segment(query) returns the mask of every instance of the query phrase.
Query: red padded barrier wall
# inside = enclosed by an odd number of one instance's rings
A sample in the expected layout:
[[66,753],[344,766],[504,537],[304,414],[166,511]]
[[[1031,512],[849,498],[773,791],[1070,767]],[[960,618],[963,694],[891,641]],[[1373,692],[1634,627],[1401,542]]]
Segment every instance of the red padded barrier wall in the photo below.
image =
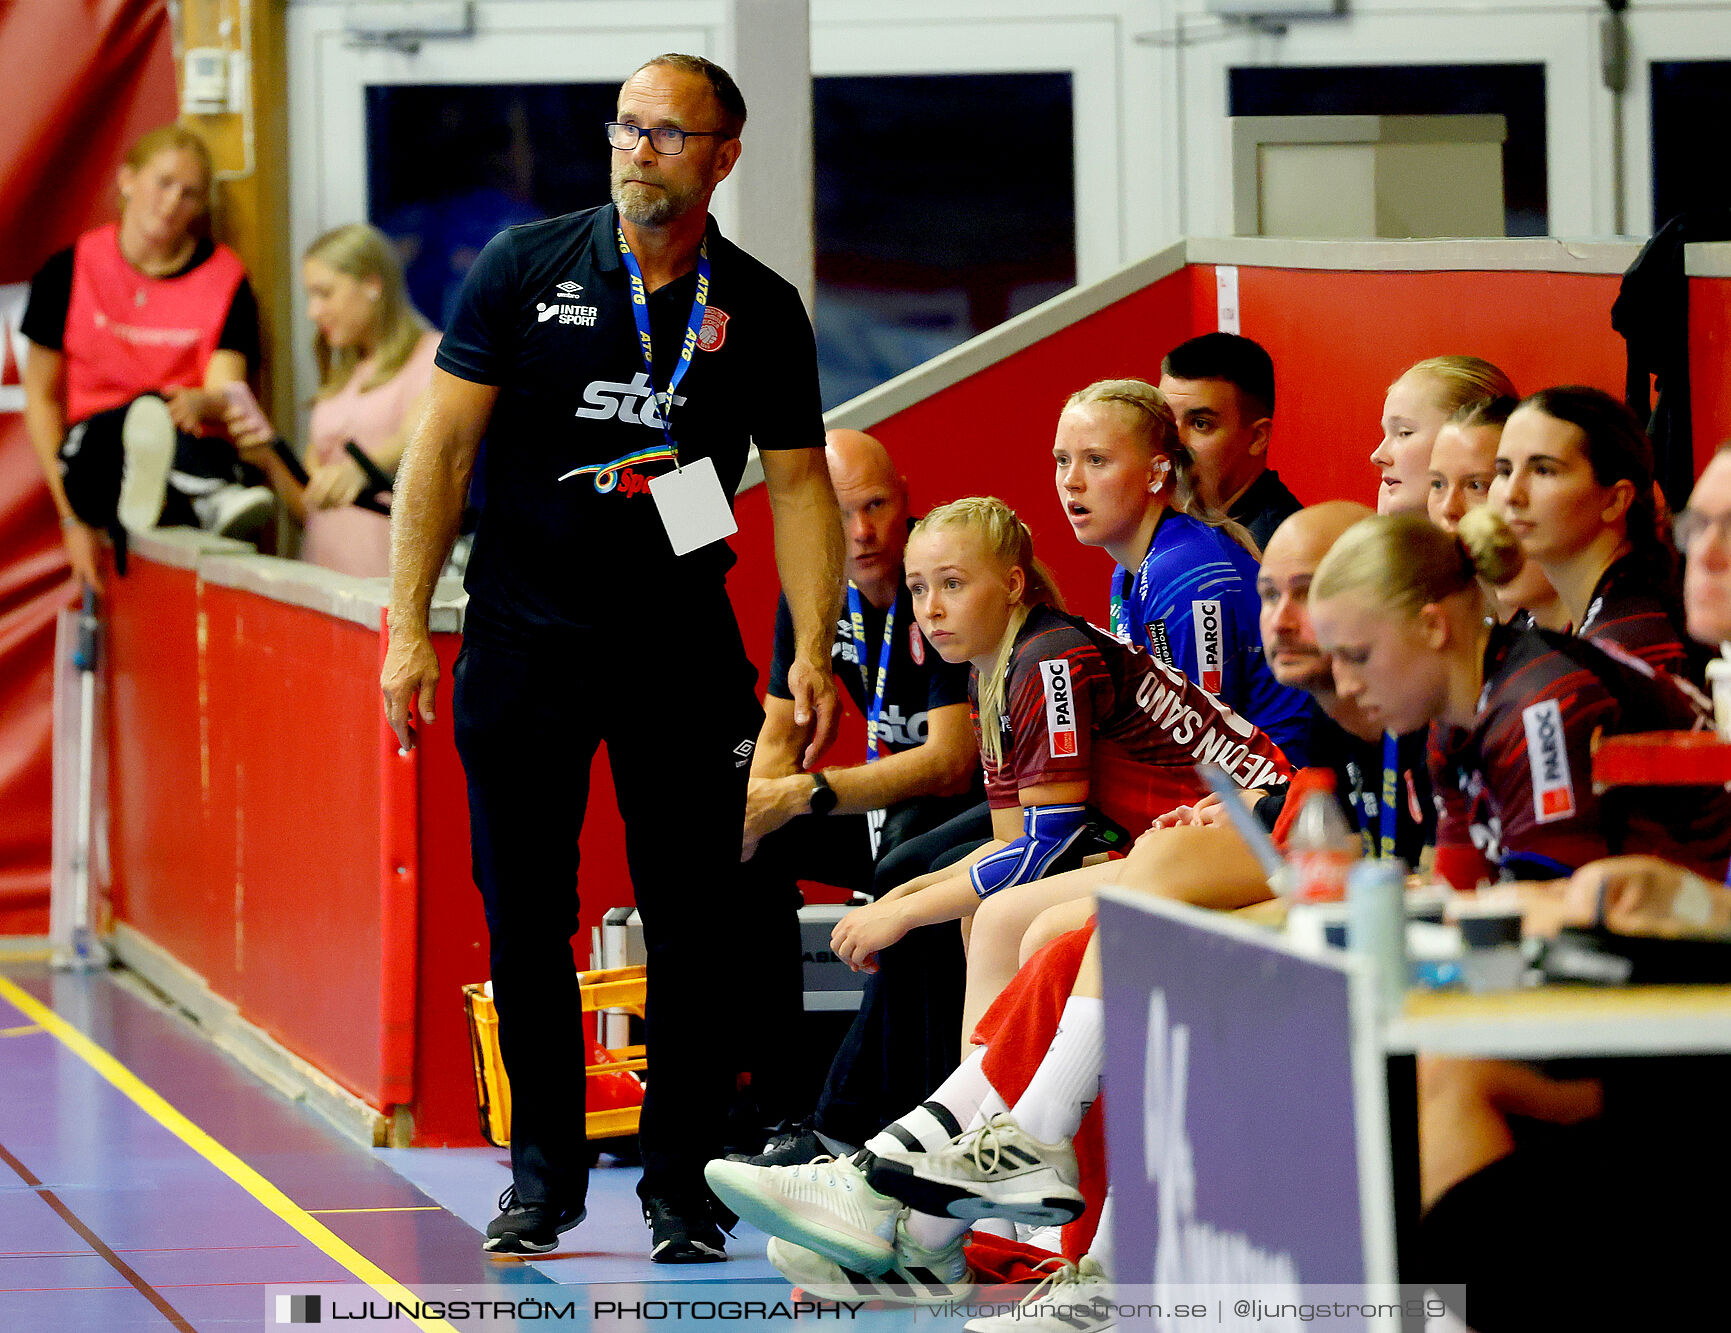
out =
[[[1382,404],[1387,387],[1405,367],[1428,356],[1463,353],[1482,356],[1503,368],[1523,393],[1559,383],[1583,383],[1622,395],[1626,362],[1623,343],[1610,327],[1609,313],[1621,275],[1514,272],[1351,272],[1240,267],[1239,284],[1242,332],[1268,348],[1277,370],[1277,426],[1271,450],[1272,463],[1302,502],[1344,497],[1374,504],[1378,474],[1368,458],[1379,442]],[[1207,265],[1197,295],[1213,306],[1213,285]]]
[[1689,279],[1689,332],[1691,409],[1696,473],[1697,477],[1720,443],[1731,440],[1731,278],[1696,278]]
[[232,868],[234,807],[213,805],[212,775],[204,756],[202,699],[205,691],[197,576],[191,571],[134,557],[125,580],[107,574],[105,641],[110,697],[111,850],[114,912],[203,978],[217,994],[232,999],[236,993],[236,905]]
[[[474,1145],[482,1142],[477,1119],[466,1022],[461,999],[461,986],[488,977],[485,920],[471,874],[466,788],[449,726],[423,729],[420,740],[420,961],[416,1005],[417,1040],[414,1073],[417,1099],[413,1142],[418,1146]],[[445,680],[449,681],[459,645],[457,634],[435,635],[435,643]],[[577,941],[579,963],[587,956],[587,932]]]
[[[418,788],[410,835],[416,917],[390,953],[395,990],[381,973],[385,893],[397,884],[382,877],[381,711],[377,686],[378,631],[242,590],[200,582],[193,572],[135,556],[129,576],[110,585],[108,645],[112,703],[114,914],[194,972],[246,1019],[379,1110],[409,1104],[418,1144],[480,1143],[460,987],[487,975],[484,923],[469,871],[467,816],[461,772],[448,725],[425,728],[413,776]],[[436,642],[448,678],[459,640],[445,633]],[[399,967],[402,949],[415,950],[413,966]]]
[[244,591],[206,584],[201,595],[206,624],[210,773],[215,808],[232,814],[233,880],[237,916],[234,998],[249,1020],[378,1108],[385,1104],[380,1071],[380,795],[378,759],[378,631]]

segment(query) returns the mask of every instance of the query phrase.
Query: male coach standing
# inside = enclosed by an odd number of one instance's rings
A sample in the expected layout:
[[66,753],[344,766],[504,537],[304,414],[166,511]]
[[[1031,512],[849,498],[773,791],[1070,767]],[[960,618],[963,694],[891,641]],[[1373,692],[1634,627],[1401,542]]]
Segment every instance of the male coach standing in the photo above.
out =
[[841,528],[825,465],[813,332],[795,289],[721,236],[707,216],[710,196],[738,160],[746,106],[730,75],[705,59],[675,53],[650,60],[621,85],[616,121],[608,124],[613,205],[507,229],[476,260],[438,354],[429,406],[406,452],[396,493],[389,649],[382,675],[387,714],[404,745],[412,744],[409,704],[431,723],[438,669],[426,626],[432,588],[452,542],[483,433],[485,502],[466,578],[469,601],[453,694],[456,739],[468,779],[474,874],[485,905],[503,1058],[513,1091],[512,1179],[483,1247],[498,1254],[545,1254],[583,1217],[587,1183],[582,1036],[571,938],[577,926],[577,845],[596,745],[607,742],[648,958],[649,1093],[642,1114],[643,1204],[657,1262],[722,1260],[718,1206],[702,1184],[702,1163],[719,1152],[747,1014],[717,1015],[733,970],[757,965],[736,890],[749,755],[763,715],[724,586],[733,496],[753,441],[761,452],[783,588],[789,597],[798,648],[787,680],[798,723],[810,727],[809,763],[832,738],[837,714],[829,651],[841,574]]

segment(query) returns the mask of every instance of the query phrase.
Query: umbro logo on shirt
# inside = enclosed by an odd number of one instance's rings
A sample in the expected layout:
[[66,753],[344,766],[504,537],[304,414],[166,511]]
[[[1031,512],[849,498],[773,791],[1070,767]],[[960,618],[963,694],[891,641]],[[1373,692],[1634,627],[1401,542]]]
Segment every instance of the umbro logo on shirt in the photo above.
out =
[[592,327],[597,323],[598,307],[581,303],[576,300],[584,290],[582,285],[572,280],[564,280],[555,285],[555,292],[560,299],[535,304],[537,324],[556,320],[561,324],[583,327]]

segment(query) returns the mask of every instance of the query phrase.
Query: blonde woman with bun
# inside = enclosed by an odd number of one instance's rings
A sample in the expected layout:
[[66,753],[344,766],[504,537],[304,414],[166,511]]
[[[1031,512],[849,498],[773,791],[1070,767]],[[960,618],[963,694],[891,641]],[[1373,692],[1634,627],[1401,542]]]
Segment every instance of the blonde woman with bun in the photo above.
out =
[[1317,568],[1310,592],[1311,615],[1321,649],[1331,656],[1337,693],[1397,735],[1431,723],[1434,737],[1449,736],[1431,751],[1432,784],[1448,801],[1438,829],[1437,870],[1459,887],[1471,888],[1484,873],[1511,879],[1560,878],[1595,858],[1638,850],[1665,856],[1720,880],[1731,852],[1731,797],[1719,789],[1667,789],[1659,799],[1637,789],[1612,801],[1594,793],[1590,752],[1595,732],[1689,729],[1701,721],[1695,708],[1670,680],[1628,656],[1611,654],[1573,637],[1540,630],[1515,631],[1485,616],[1478,580],[1503,585],[1518,571],[1523,558],[1518,540],[1487,505],[1463,516],[1457,534],[1447,534],[1417,514],[1383,515],[1359,523],[1342,537]]
[[1478,399],[1518,395],[1508,376],[1494,365],[1478,357],[1450,355],[1427,358],[1406,369],[1388,388],[1382,414],[1383,438],[1370,457],[1381,473],[1376,505],[1379,514],[1426,511],[1431,450],[1440,429],[1459,408]]

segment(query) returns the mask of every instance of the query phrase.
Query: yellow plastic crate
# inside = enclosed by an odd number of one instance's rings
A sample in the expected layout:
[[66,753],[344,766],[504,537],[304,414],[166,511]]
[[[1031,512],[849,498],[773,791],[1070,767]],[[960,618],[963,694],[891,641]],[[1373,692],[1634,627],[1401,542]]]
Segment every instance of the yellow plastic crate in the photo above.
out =
[[[487,1141],[497,1147],[509,1147],[510,1137],[511,1095],[500,1052],[497,1011],[483,984],[477,983],[462,987],[467,1014],[481,1131]],[[579,974],[581,1006],[584,1013],[604,1008],[624,1009],[642,1017],[646,986],[644,966],[588,971]],[[628,1136],[638,1132],[641,1107],[631,1106],[587,1112],[586,1133],[590,1140]],[[620,1048],[604,1048],[609,1060],[584,1066],[586,1077],[617,1071],[641,1072],[647,1069],[644,1046],[636,1045]]]

